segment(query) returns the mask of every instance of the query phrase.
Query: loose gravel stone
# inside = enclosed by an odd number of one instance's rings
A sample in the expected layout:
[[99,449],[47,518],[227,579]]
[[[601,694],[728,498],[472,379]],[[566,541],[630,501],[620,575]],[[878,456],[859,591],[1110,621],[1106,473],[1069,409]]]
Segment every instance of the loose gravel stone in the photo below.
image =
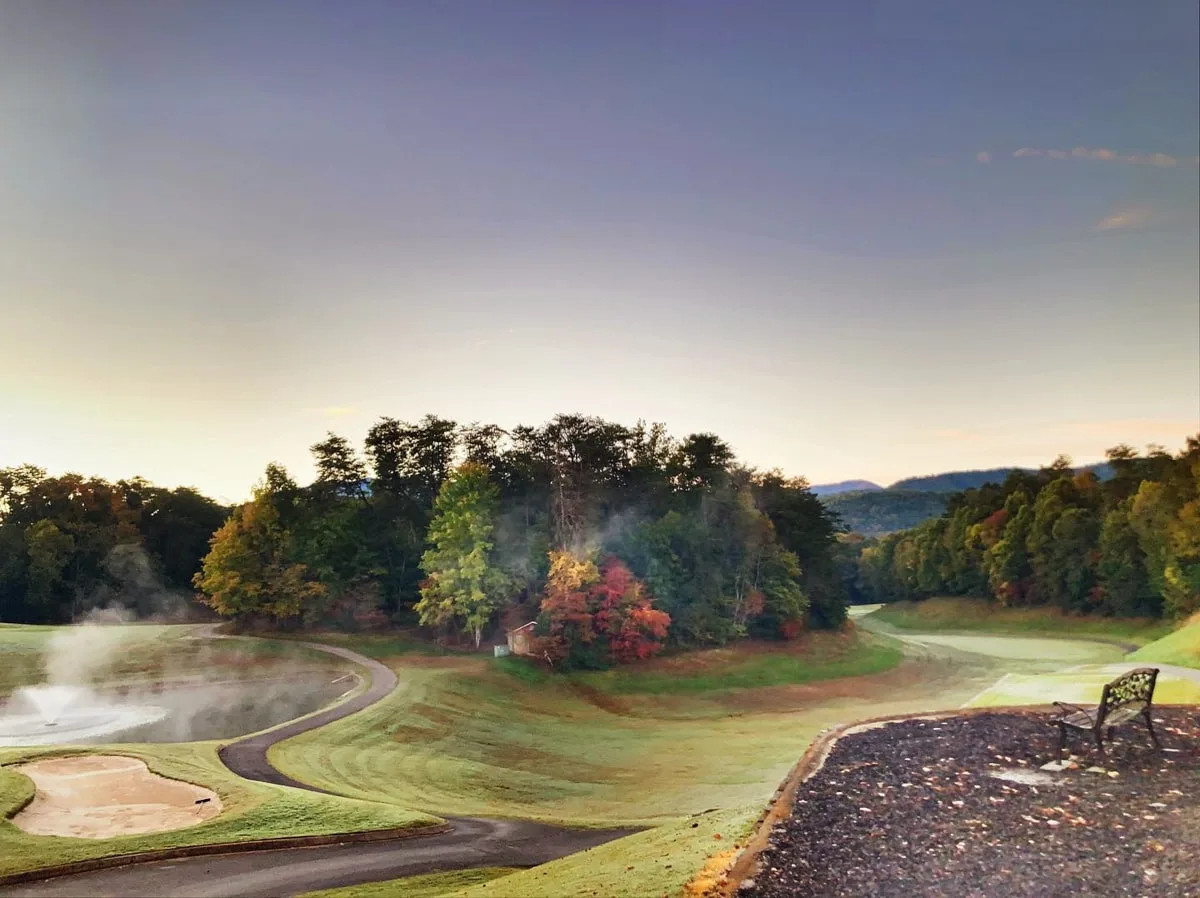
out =
[[[1088,746],[1073,745],[1080,766],[1053,773],[1054,785],[1016,782],[995,773],[1021,767],[1037,770],[1056,756],[1058,732],[1038,713],[987,713],[937,721],[911,720],[845,737],[835,745],[822,770],[798,788],[791,814],[774,828],[754,879],[738,891],[739,896],[770,898],[781,896],[904,898],[1077,898],[1081,896],[1137,896],[1141,898],[1197,898],[1200,894],[1200,710],[1155,709],[1156,730],[1167,751],[1155,751],[1143,727],[1121,728],[1103,756]],[[1106,775],[1086,772],[1085,767],[1103,767]]]

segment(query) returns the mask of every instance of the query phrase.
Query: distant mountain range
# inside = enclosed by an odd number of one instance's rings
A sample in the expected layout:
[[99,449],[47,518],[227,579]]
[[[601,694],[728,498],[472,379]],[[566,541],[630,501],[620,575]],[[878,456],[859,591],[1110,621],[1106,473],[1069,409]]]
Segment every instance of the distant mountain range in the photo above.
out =
[[[950,494],[992,483],[1001,484],[1013,471],[1035,469],[998,468],[982,470],[958,471],[903,479],[886,488],[867,480],[850,480],[837,483],[813,485],[811,489],[831,511],[835,512],[848,530],[873,536],[910,528],[943,512]],[[1105,462],[1075,469],[1079,471],[1093,471],[1102,480],[1112,476],[1112,467]]]
[[823,496],[849,492],[882,491],[883,487],[873,482],[865,480],[848,480],[835,483],[815,485],[811,486],[811,491],[814,495]]
[[[1019,468],[1014,467],[950,472],[940,474],[906,478],[891,485],[888,489],[917,490],[927,490],[939,492],[957,492],[967,489],[978,488],[988,483],[1001,484],[1012,472],[1021,471],[1035,473],[1037,469]],[[1111,466],[1107,463],[1099,463],[1075,469],[1079,471],[1093,471],[1102,481],[1112,476]]]
[[[817,496],[833,495],[838,493],[889,490],[927,490],[939,492],[954,492],[980,487],[987,483],[1001,483],[1014,471],[1036,472],[1036,469],[1012,467],[958,471],[906,478],[898,481],[885,488],[869,480],[849,480],[833,483],[811,485],[810,490]],[[1075,469],[1079,471],[1094,471],[1102,481],[1112,476],[1111,466],[1107,463],[1099,463]]]

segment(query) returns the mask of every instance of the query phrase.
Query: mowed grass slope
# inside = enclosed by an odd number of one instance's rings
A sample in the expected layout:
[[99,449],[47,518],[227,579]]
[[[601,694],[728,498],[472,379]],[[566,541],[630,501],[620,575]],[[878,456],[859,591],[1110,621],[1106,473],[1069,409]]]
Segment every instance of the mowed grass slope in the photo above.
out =
[[1171,632],[1172,624],[1160,620],[1137,618],[1128,619],[1066,614],[1053,608],[1007,608],[979,599],[955,597],[936,597],[917,602],[898,602],[885,605],[873,614],[873,618],[899,628],[928,632],[981,631],[995,633],[1055,635],[1103,639],[1141,645],[1158,639]]
[[450,894],[457,898],[561,898],[565,896],[600,896],[607,898],[645,898],[662,895],[676,896],[701,870],[725,868],[749,836],[754,822],[762,810],[761,805],[712,811],[617,840],[523,871]]
[[605,898],[648,898],[661,895],[678,896],[702,869],[710,871],[713,881],[729,863],[748,837],[761,808],[753,807],[709,812],[607,843],[527,870],[481,869],[403,878],[386,882],[309,893],[305,898],[494,898],[563,898],[567,896],[601,896]]
[[[271,750],[271,763],[292,777],[331,791],[449,815],[508,816],[580,825],[655,824],[711,809],[744,806],[764,801],[821,726],[855,713],[825,707],[818,713],[803,713],[821,700],[798,685],[751,690],[728,689],[747,682],[779,683],[881,669],[900,655],[871,636],[852,634],[814,634],[805,645],[777,652],[751,648],[665,659],[635,671],[570,677],[550,675],[518,659],[400,657],[391,660],[401,684],[388,699],[347,719],[281,743]],[[697,694],[677,681],[693,676],[724,689]]]
[[96,746],[89,752],[117,754],[140,758],[157,774],[209,787],[221,797],[223,812],[202,825],[170,832],[99,840],[35,836],[23,832],[8,819],[31,797],[34,783],[11,766],[34,758],[81,753],[67,749],[0,749],[0,778],[0,875],[96,857],[188,845],[393,828],[415,828],[439,823],[438,818],[389,804],[342,798],[247,781],[230,773],[217,759],[218,742],[180,744]]
[[1194,668],[1200,668],[1200,614],[1196,614],[1184,623],[1180,628],[1156,641],[1144,646],[1129,656],[1129,660],[1162,663]]

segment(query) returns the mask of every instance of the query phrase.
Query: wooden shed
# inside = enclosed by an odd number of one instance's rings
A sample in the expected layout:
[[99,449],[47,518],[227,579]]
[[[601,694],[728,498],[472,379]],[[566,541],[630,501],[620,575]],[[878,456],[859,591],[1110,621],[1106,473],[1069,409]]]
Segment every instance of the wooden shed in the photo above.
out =
[[537,624],[534,620],[523,625],[506,631],[507,641],[510,652],[516,655],[536,655],[534,629]]

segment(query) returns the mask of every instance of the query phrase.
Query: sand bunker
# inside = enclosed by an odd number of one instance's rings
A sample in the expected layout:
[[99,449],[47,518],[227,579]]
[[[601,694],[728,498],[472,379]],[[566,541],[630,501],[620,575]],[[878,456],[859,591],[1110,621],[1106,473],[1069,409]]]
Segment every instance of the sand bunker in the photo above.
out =
[[14,768],[34,781],[36,788],[35,799],[12,820],[15,825],[31,834],[98,839],[178,829],[198,824],[218,815],[221,810],[220,800],[214,792],[199,786],[165,778],[151,772],[142,760],[122,756],[87,755],[30,762]]

